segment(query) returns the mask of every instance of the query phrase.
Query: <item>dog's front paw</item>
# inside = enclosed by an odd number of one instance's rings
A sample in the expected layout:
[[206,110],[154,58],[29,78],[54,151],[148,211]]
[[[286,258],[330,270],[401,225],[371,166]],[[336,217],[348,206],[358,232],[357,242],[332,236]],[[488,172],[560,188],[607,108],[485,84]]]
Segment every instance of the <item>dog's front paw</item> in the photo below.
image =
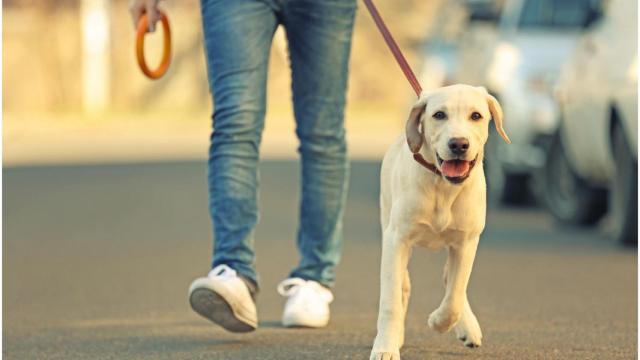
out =
[[481,329],[477,320],[473,314],[463,314],[463,315],[459,322],[455,325],[455,329],[456,337],[464,343],[464,346],[471,348],[476,348],[481,346],[482,342],[482,333]]
[[449,308],[444,308],[441,306],[433,312],[430,315],[428,319],[428,326],[432,329],[441,333],[447,332],[453,328],[459,320],[461,315],[459,311],[454,311]]
[[393,352],[383,351],[379,351],[373,350],[370,356],[370,360],[400,360],[400,358],[399,351]]
[[384,341],[390,339],[383,337],[381,337],[379,333],[374,343],[370,356],[370,360],[400,360],[399,347],[395,342]]

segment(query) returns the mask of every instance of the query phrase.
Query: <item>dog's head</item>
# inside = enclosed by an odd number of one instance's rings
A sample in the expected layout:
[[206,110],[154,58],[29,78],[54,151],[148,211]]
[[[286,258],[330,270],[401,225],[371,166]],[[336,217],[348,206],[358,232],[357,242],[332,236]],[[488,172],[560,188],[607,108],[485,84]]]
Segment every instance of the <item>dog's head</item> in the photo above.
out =
[[430,158],[435,159],[436,165],[445,178],[452,183],[461,183],[468,177],[476,162],[482,160],[483,150],[488,137],[488,126],[491,119],[495,122],[495,128],[505,141],[511,143],[503,128],[502,110],[496,99],[487,92],[485,88],[459,84],[441,88],[422,96],[412,109],[406,124],[406,138],[410,149],[414,154],[418,153],[423,145]]

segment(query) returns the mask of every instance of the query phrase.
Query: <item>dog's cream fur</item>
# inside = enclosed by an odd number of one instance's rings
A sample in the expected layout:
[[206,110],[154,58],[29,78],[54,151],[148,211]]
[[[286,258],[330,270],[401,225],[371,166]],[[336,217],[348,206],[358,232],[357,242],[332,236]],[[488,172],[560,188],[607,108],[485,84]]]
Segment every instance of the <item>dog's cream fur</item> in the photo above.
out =
[[[406,133],[393,144],[384,157],[381,173],[381,194],[380,199],[383,242],[381,269],[381,288],[377,333],[370,359],[400,359],[399,350],[404,340],[404,321],[410,293],[410,282],[407,266],[414,244],[435,250],[447,247],[448,257],[444,271],[445,295],[440,305],[428,318],[428,326],[439,332],[446,332],[455,327],[456,336],[468,347],[480,346],[482,339],[481,329],[467,299],[466,290],[480,235],[485,226],[486,188],[482,165],[484,145],[487,141],[489,120],[493,119],[500,135],[509,143],[502,127],[502,111],[497,101],[484,88],[465,85],[453,85],[422,95],[414,107],[407,123]],[[412,152],[420,152],[425,159],[441,169],[438,159],[448,160],[458,158],[470,161],[477,157],[475,166],[469,171],[467,179],[457,185],[426,169],[414,160]],[[462,157],[452,154],[447,144],[451,138],[467,138],[470,147]],[[432,116],[439,111],[446,113],[446,119],[436,119]],[[473,120],[470,115],[476,111],[482,118]]]

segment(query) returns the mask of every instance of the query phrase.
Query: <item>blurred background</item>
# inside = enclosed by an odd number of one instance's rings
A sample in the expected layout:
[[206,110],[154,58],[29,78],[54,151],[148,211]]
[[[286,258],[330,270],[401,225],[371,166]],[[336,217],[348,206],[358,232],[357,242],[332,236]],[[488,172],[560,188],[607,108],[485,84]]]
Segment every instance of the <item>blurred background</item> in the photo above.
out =
[[[81,162],[115,159],[122,161],[173,158],[205,158],[210,128],[211,101],[208,89],[202,44],[199,2],[194,0],[161,2],[161,6],[169,13],[173,39],[173,61],[167,74],[158,81],[149,81],[140,71],[135,60],[135,31],[129,15],[127,1],[90,0],[46,1],[13,0],[5,2],[3,75],[6,92],[3,97],[5,164]],[[411,91],[368,15],[360,10],[353,42],[347,123],[350,130],[351,154],[361,158],[378,158],[401,128],[406,109],[413,99]],[[295,157],[296,142],[291,108],[290,75],[284,32],[280,28],[276,34],[270,62],[267,121],[262,152],[265,157]],[[393,23],[393,29],[412,63],[421,64],[420,45],[427,35],[441,1],[404,1],[380,2],[380,10],[390,19],[402,19]],[[147,61],[153,66],[159,61],[163,38],[159,33],[146,38]]]
[[[225,359],[284,358],[280,350],[289,347],[292,359],[316,358],[319,352],[335,358],[355,358],[367,353],[375,332],[379,259],[378,178],[380,161],[389,144],[401,133],[414,95],[361,2],[352,47],[346,122],[352,173],[345,223],[345,245],[330,328],[314,332],[298,330],[296,338],[277,325],[283,301],[272,291],[297,260],[295,247],[299,178],[286,41],[282,28],[276,32],[270,60],[267,116],[261,151],[261,221],[256,230],[258,263],[264,289],[258,301],[262,320],[258,334],[241,337],[211,328],[189,310],[185,295],[189,282],[209,270],[211,233],[207,209],[206,164],[212,108],[206,77],[198,0],[160,2],[171,18],[173,45],[173,61],[166,76],[153,82],[142,75],[134,58],[134,28],[124,0],[4,0],[3,13],[3,356],[7,358],[218,358]],[[457,82],[485,86],[502,104],[511,145],[504,144],[493,130],[485,151],[490,209],[469,292],[489,341],[474,354],[477,359],[550,358],[565,359],[627,359],[637,355],[637,13],[635,0],[377,0],[378,8],[426,90]],[[457,358],[467,352],[451,337],[425,331],[426,314],[437,305],[443,254],[418,253],[411,267],[425,279],[415,286],[405,358]],[[147,61],[154,65],[161,55],[162,34],[146,36]]]

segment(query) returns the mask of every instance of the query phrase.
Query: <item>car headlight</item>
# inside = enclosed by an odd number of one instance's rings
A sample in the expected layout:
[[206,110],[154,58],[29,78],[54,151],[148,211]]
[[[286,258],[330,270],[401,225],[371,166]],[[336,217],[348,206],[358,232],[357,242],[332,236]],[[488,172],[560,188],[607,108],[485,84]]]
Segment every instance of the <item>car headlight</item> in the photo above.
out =
[[502,90],[513,74],[520,61],[520,54],[518,49],[509,43],[504,42],[500,42],[496,47],[493,58],[488,70],[487,79],[489,86],[497,91]]

